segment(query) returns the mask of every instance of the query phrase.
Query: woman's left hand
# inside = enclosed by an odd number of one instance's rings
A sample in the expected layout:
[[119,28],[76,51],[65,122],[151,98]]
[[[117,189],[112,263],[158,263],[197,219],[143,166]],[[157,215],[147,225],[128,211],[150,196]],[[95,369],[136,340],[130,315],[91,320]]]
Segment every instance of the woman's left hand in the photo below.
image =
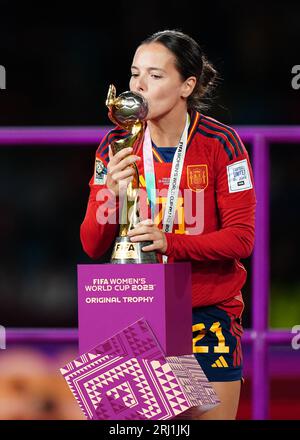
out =
[[166,237],[164,232],[157,227],[151,219],[147,219],[138,223],[134,229],[128,231],[128,235],[132,242],[149,241],[153,241],[153,244],[145,246],[141,249],[144,251],[157,251],[164,254],[167,249],[167,242]]

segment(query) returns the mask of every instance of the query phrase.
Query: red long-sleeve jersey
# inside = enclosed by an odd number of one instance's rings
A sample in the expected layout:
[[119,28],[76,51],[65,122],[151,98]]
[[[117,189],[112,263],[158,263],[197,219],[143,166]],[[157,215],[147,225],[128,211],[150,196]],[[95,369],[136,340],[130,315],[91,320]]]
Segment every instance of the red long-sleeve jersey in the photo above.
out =
[[[180,184],[176,215],[172,233],[166,233],[168,261],[192,261],[192,297],[193,307],[204,306],[215,304],[222,308],[233,310],[237,305],[240,309],[243,303],[240,291],[246,280],[246,271],[239,259],[247,257],[251,254],[254,242],[255,205],[256,201],[253,185],[253,175],[247,152],[240,138],[234,129],[206,116],[193,111],[190,114],[190,122],[187,147]],[[96,157],[94,174],[90,181],[90,194],[85,218],[81,226],[81,239],[84,250],[92,259],[100,258],[108,249],[119,232],[118,215],[119,202],[105,186],[108,160],[108,147],[111,142],[127,135],[126,131],[117,127],[104,137],[96,153]],[[155,221],[161,228],[172,163],[165,161],[160,149],[153,145],[153,153],[157,193],[157,209]],[[145,187],[143,160],[137,162],[140,178],[140,188]],[[143,157],[142,149],[140,145],[135,153]]]

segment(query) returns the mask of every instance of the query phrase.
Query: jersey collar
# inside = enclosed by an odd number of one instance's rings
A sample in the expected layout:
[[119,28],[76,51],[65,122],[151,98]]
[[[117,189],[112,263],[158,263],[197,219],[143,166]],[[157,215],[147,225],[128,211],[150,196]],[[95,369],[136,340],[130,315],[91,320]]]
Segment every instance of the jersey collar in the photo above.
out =
[[[188,131],[188,135],[187,148],[188,149],[193,137],[196,132],[197,127],[200,119],[200,113],[194,110],[190,110],[189,112],[190,118],[190,122]],[[152,150],[153,154],[154,162],[161,163],[165,163],[165,161],[163,157],[160,153],[158,149],[155,145],[156,144],[152,143]]]

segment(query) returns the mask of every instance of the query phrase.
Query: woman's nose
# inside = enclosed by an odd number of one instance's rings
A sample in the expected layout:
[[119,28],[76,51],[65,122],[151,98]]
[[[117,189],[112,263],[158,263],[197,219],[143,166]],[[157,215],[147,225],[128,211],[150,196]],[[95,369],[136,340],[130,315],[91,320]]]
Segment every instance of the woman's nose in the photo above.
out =
[[140,75],[137,79],[136,85],[137,91],[141,92],[146,90],[146,84],[144,78],[141,76]]

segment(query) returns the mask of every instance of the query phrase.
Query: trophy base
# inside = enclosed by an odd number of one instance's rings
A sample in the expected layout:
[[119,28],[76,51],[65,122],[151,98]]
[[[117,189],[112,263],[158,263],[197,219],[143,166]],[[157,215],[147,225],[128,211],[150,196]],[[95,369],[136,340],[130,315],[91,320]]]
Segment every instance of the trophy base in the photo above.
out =
[[131,242],[128,236],[122,237],[120,236],[116,239],[110,262],[112,264],[141,264],[158,263],[155,251],[143,252],[142,248],[147,245],[149,245],[153,242],[148,241],[140,242]]

